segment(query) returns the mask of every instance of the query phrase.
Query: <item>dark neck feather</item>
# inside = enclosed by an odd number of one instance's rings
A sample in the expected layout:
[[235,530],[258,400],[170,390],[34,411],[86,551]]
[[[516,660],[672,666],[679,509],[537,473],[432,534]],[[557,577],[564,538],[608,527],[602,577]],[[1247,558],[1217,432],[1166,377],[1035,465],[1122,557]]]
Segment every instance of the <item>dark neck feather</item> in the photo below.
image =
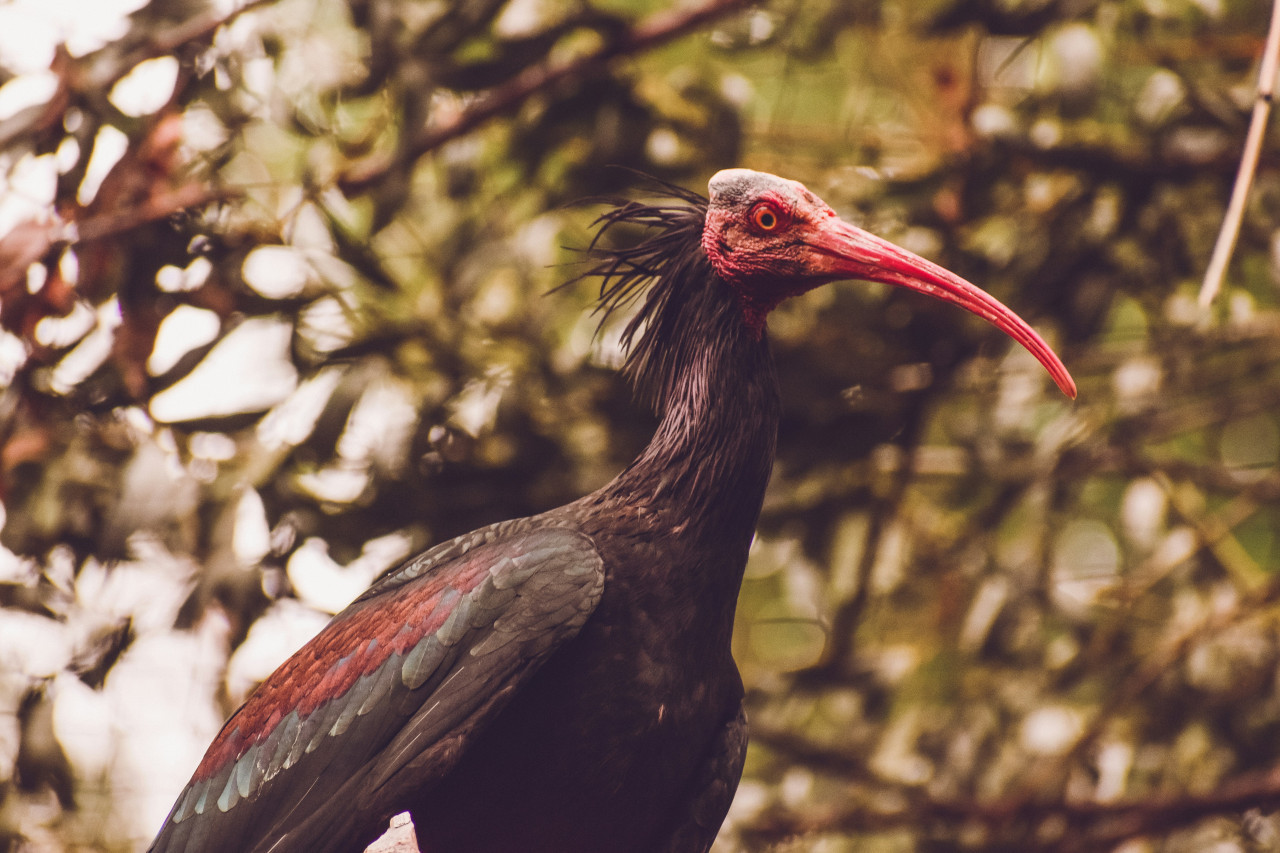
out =
[[[624,370],[639,399],[661,415],[664,401],[673,394],[676,377],[682,367],[677,353],[686,350],[674,336],[698,333],[680,322],[682,310],[691,290],[715,274],[700,245],[707,208],[707,200],[696,193],[653,179],[660,188],[675,197],[666,203],[649,204],[623,200],[596,220],[598,231],[588,250],[599,262],[581,277],[600,277],[599,311],[602,326],[616,313],[643,299],[622,333],[622,344],[629,351]],[[645,239],[620,246],[604,246],[616,230],[638,227],[648,232]]]
[[[667,204],[625,203],[599,218],[602,226],[591,247],[599,262],[590,274],[602,276],[600,310],[606,320],[614,311],[644,299],[624,330],[623,343],[630,348],[625,370],[639,398],[652,406],[662,420],[652,440],[635,462],[606,488],[608,492],[676,514],[712,536],[749,543],[772,466],[779,413],[777,382],[765,337],[745,323],[742,307],[729,285],[716,275],[700,245],[706,210],[706,199],[680,188],[663,185],[677,199]],[[603,248],[602,236],[624,225],[639,225],[650,232],[645,240],[622,248]]]

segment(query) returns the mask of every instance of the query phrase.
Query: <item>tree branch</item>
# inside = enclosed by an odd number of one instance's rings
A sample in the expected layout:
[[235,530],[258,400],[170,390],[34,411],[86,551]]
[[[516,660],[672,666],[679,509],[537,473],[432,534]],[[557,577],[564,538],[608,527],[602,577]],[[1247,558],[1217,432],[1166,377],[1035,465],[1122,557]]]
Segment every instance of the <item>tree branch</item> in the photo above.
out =
[[414,160],[467,133],[495,117],[512,112],[534,95],[547,90],[561,81],[590,74],[615,59],[652,49],[745,7],[748,0],[710,0],[702,5],[682,11],[658,13],[632,27],[619,38],[613,39],[594,51],[565,62],[532,67],[473,103],[450,120],[423,130],[393,155],[374,156],[353,165],[338,181],[339,188],[349,196],[359,194],[386,177],[399,162]]
[[1233,191],[1199,296],[1199,305],[1206,309],[1218,294],[1237,240],[1243,217],[1245,204],[1257,165],[1268,121],[1280,54],[1280,0],[1273,0],[1272,16],[1260,66],[1258,88],[1246,141]]
[[1251,809],[1273,809],[1280,805],[1280,771],[1238,777],[1204,794],[1172,794],[1105,802],[1041,802],[1017,796],[991,801],[956,799],[937,799],[902,790],[889,797],[883,787],[875,800],[882,808],[861,805],[819,814],[778,811],[765,816],[750,831],[753,838],[772,843],[822,833],[853,833],[933,826],[933,834],[949,835],[964,830],[971,835],[976,824],[984,828],[986,837],[971,845],[974,849],[1031,851],[1108,849],[1110,845],[1140,836],[1166,833],[1212,816],[1239,814]]

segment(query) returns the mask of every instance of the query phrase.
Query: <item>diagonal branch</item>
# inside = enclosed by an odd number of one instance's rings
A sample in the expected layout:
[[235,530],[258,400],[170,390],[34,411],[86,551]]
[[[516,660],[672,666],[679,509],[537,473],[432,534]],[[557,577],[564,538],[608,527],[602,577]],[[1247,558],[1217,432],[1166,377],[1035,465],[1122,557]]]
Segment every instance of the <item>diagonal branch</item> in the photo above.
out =
[[1272,17],[1259,71],[1258,91],[1235,185],[1199,296],[1200,307],[1208,308],[1220,291],[1225,273],[1237,240],[1243,217],[1245,204],[1257,165],[1268,120],[1280,59],[1280,0],[1273,0]]
[[452,119],[421,131],[395,154],[371,157],[349,169],[338,181],[340,189],[348,195],[358,194],[386,177],[399,162],[414,160],[467,133],[497,116],[511,112],[530,98],[564,80],[584,76],[597,71],[615,59],[655,48],[747,6],[747,0],[710,0],[704,4],[682,11],[668,11],[657,13],[627,30],[618,38],[610,40],[596,50],[568,61],[532,67],[473,103]]

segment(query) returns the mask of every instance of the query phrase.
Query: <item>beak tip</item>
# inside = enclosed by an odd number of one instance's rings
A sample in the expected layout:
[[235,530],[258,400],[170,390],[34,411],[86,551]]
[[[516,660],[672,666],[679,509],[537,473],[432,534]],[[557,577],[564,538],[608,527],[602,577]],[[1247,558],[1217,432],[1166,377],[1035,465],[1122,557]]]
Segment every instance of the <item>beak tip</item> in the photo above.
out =
[[1073,378],[1068,374],[1064,373],[1061,377],[1055,377],[1056,383],[1062,392],[1073,401],[1077,399],[1077,387]]

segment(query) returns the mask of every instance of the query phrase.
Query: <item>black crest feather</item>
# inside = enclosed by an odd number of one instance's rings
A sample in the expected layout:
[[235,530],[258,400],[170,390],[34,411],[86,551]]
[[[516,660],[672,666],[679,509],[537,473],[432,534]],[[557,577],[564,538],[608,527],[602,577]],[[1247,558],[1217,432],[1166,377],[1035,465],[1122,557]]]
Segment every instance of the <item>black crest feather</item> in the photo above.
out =
[[[642,402],[659,409],[675,378],[680,345],[676,339],[684,330],[679,318],[692,298],[717,276],[700,245],[709,201],[700,194],[655,178],[647,179],[669,198],[648,202],[620,199],[608,200],[615,206],[594,220],[597,231],[587,249],[596,264],[578,278],[601,278],[597,311],[603,326],[615,313],[643,300],[621,334],[621,342],[628,351],[624,371]],[[637,241],[614,244],[615,230],[636,226],[647,233]]]

